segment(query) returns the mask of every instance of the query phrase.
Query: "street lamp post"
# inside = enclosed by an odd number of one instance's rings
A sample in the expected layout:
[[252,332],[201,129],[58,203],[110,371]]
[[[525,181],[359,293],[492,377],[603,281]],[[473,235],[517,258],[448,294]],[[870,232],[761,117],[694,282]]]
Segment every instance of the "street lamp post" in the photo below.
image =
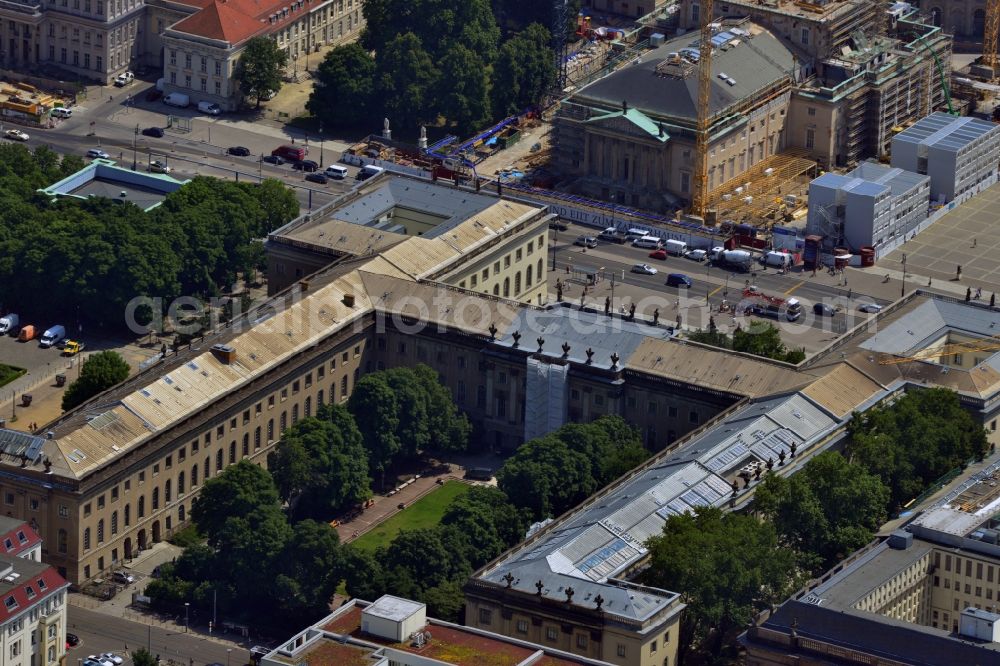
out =
[[231,648],[227,648],[227,659],[226,666],[230,666],[230,658],[232,650]]
[[556,249],[558,241],[558,229],[554,229],[552,245],[552,270],[555,271],[556,269]]
[[190,603],[186,601],[184,605],[185,607],[185,633],[189,633],[189,611]]
[[901,297],[905,296],[905,289],[906,267],[907,257],[906,253],[902,253],[901,259],[902,263],[903,272],[902,276],[901,291]]
[[321,123],[319,126],[320,156],[320,167],[323,168],[324,166],[324,156],[323,133],[323,129]]
[[136,172],[137,166],[137,143],[139,131],[139,125],[137,124],[134,131],[133,142],[133,159],[132,170]]

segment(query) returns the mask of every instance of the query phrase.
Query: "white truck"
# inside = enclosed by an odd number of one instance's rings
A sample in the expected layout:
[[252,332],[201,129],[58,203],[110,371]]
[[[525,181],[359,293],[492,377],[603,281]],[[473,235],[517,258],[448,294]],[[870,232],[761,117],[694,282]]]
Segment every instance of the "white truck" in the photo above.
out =
[[665,241],[663,246],[664,250],[669,254],[676,256],[682,256],[689,250],[687,243],[683,241],[671,239]]
[[752,265],[752,257],[751,253],[745,250],[727,250],[723,247],[715,247],[710,251],[709,256],[712,262],[717,265],[744,272],[749,272]]
[[15,313],[10,313],[1,318],[0,319],[0,335],[12,334],[17,332],[19,325],[19,315]]
[[762,259],[762,263],[767,266],[785,269],[789,268],[793,262],[793,258],[791,254],[777,251],[768,251]]

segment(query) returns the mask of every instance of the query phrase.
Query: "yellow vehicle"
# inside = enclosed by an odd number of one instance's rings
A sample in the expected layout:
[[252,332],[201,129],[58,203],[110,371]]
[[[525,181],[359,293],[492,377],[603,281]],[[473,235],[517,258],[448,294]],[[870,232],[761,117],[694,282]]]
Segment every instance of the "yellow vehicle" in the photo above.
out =
[[85,344],[81,342],[72,340],[67,340],[63,348],[62,353],[63,356],[73,356],[81,352],[85,348]]

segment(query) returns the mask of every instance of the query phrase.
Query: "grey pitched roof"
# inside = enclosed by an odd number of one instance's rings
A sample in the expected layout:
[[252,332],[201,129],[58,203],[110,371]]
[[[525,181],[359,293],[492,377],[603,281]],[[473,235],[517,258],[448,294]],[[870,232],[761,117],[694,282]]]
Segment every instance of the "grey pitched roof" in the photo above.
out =
[[924,348],[933,340],[944,335],[951,330],[975,336],[988,337],[1000,335],[1000,314],[986,306],[956,302],[951,300],[931,298],[905,313],[859,345],[863,349],[875,352],[900,355]]
[[[698,35],[692,33],[672,40],[641,57],[638,64],[630,64],[587,86],[575,95],[572,101],[583,103],[589,101],[618,106],[624,101],[651,117],[691,120],[697,117],[698,80],[697,71],[683,79],[658,74],[655,68],[671,54],[698,48]],[[748,34],[733,35],[725,50],[717,48],[713,53],[710,107],[714,115],[759,90],[789,76],[794,66],[794,57],[771,33],[753,27],[753,37]],[[735,82],[729,85],[722,75]]]
[[514,577],[513,588],[534,594],[537,580],[543,582],[543,597],[565,601],[565,588],[571,585],[576,593],[572,603],[588,606],[590,597],[600,593],[607,601],[603,611],[641,620],[663,607],[658,599],[617,598],[607,592],[609,580],[624,573],[646,555],[645,541],[661,533],[668,516],[690,511],[701,505],[723,506],[729,499],[732,490],[726,477],[751,461],[778,460],[781,451],[789,455],[793,441],[800,450],[836,425],[837,421],[801,394],[795,393],[745,405],[675,450],[661,454],[628,477],[595,496],[480,573],[479,578],[500,585],[508,573]]

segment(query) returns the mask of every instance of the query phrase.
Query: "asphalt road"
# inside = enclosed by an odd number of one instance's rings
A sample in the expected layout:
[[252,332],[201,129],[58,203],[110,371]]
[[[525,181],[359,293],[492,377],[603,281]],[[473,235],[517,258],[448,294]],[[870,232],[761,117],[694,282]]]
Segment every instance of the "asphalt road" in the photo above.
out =
[[[100,118],[84,109],[53,129],[22,128],[30,135],[27,145],[31,148],[46,144],[58,153],[83,155],[91,148],[103,149],[122,166],[130,168],[135,160],[137,170],[144,170],[151,159],[165,160],[172,170],[171,175],[183,179],[206,175],[242,181],[258,182],[262,178],[275,178],[294,188],[301,207],[306,210],[320,206],[350,189],[356,169],[351,170],[349,178],[341,181],[331,180],[325,185],[310,183],[304,180],[304,174],[286,165],[280,167],[258,161],[256,157],[235,157],[226,155],[223,148],[187,138],[182,134],[168,130],[163,138],[148,137],[135,132],[136,127],[163,126],[166,120],[130,126]],[[0,122],[0,128],[7,129],[18,126]],[[281,143],[270,138],[267,145]],[[259,146],[260,142],[247,142]]]
[[129,652],[140,647],[148,647],[154,655],[159,655],[164,662],[168,659],[181,664],[199,666],[211,663],[227,664],[231,666],[240,666],[249,663],[249,651],[241,648],[231,648],[196,633],[184,633],[139,623],[107,614],[70,605],[68,609],[68,632],[76,634],[81,640],[80,644],[67,652],[67,666],[76,666],[89,655],[105,652],[114,652],[126,658],[125,666],[130,665]]
[[[582,252],[583,248],[572,244],[579,235],[593,235],[592,229],[570,225],[567,231],[551,232],[556,264],[560,273],[567,263],[577,267],[589,269],[603,269],[605,274],[615,272],[617,281],[647,289],[654,293],[672,298],[686,297],[704,303],[706,298],[715,310],[725,298],[730,304],[738,303],[747,281],[756,285],[761,292],[776,296],[793,296],[801,301],[806,312],[800,323],[835,332],[842,331],[868,315],[856,311],[857,305],[863,302],[886,304],[891,301],[840,287],[832,286],[809,280],[806,273],[794,272],[779,275],[775,269],[758,267],[755,273],[732,272],[705,262],[697,262],[681,257],[668,256],[665,261],[649,258],[650,250],[635,248],[629,244],[599,243],[597,248]],[[821,302],[842,307],[832,318],[814,317],[811,312],[812,304]],[[668,287],[665,283],[668,273],[682,273],[691,278],[693,285],[689,288]],[[655,276],[630,272],[632,267],[640,263],[649,264],[659,271]]]

